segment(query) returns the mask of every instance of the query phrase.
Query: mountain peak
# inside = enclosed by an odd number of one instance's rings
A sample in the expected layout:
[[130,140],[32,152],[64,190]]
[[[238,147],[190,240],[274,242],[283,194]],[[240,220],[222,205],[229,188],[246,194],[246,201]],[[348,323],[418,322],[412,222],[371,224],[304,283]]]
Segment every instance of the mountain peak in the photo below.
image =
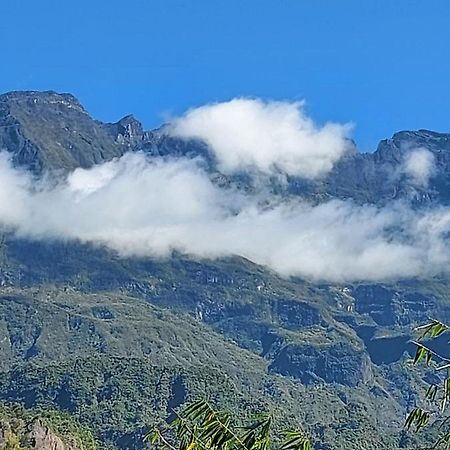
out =
[[389,139],[385,139],[380,142],[374,154],[375,159],[380,162],[402,163],[406,153],[412,150],[422,148],[427,150],[434,154],[450,154],[450,134],[437,132],[424,129],[420,129],[415,131],[410,131],[406,130],[397,132]]
[[144,130],[141,122],[136,119],[132,114],[127,115],[121,119],[115,124],[113,126],[117,127],[117,139],[120,141],[124,141],[133,142],[139,140],[141,140],[144,135]]
[[76,97],[69,93],[58,93],[54,91],[12,91],[7,93],[0,95],[0,103],[5,103],[14,108],[33,107],[37,107],[45,105],[58,105],[66,108],[78,110],[80,112],[87,113]]
[[29,91],[16,91],[0,95],[0,150],[5,150],[11,153],[14,164],[26,167],[37,173],[48,171],[69,171],[79,167],[86,168],[122,155],[128,148],[130,140],[126,134],[139,132],[141,125],[130,117],[124,118],[121,127],[124,139],[116,139],[117,123],[113,131],[110,125],[94,120],[73,95],[65,93]]

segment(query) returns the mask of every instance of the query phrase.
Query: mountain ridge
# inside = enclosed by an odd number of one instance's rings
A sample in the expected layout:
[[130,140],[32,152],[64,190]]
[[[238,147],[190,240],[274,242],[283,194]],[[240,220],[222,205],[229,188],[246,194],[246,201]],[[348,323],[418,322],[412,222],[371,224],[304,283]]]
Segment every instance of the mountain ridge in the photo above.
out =
[[[16,165],[31,169],[37,175],[47,172],[73,171],[77,167],[88,168],[121,156],[130,151],[141,151],[151,156],[186,156],[190,158],[199,156],[205,159],[216,179],[250,189],[252,184],[240,175],[223,175],[215,166],[214,157],[202,141],[175,138],[167,134],[164,127],[146,131],[140,122],[130,113],[114,123],[104,123],[93,119],[72,94],[59,94],[53,91],[18,91],[0,95],[0,149],[5,149],[12,154],[12,160]],[[385,204],[394,199],[404,199],[415,202],[417,206],[439,202],[446,205],[450,204],[450,183],[445,175],[450,168],[450,134],[426,130],[408,131],[404,130],[393,134],[391,138],[382,140],[375,151],[371,153],[353,152],[343,156],[329,173],[315,180],[311,180],[289,175],[287,187],[272,181],[272,189],[285,195],[293,195],[320,201],[329,198],[353,199],[358,203]],[[407,177],[400,174],[405,156],[410,149],[425,147],[433,156],[436,168],[427,186],[412,186]]]

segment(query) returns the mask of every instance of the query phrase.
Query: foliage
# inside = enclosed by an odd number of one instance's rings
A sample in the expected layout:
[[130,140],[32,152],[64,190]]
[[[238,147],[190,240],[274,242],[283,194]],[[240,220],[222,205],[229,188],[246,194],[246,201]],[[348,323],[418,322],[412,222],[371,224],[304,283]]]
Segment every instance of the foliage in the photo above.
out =
[[450,430],[449,426],[450,418],[448,414],[448,405],[450,398],[450,360],[441,354],[443,353],[433,349],[433,341],[439,338],[448,330],[448,326],[434,319],[433,321],[416,329],[418,336],[414,343],[416,346],[416,351],[413,362],[414,365],[423,364],[428,368],[435,370],[437,376],[434,381],[430,383],[425,395],[424,402],[424,406],[416,406],[409,414],[405,422],[405,427],[408,429],[413,428],[417,433],[429,426],[433,426],[439,430],[439,435],[433,444],[431,448],[450,448]]
[[[160,422],[166,413],[184,402],[191,396],[205,395],[215,403],[232,408],[238,413],[249,409],[249,405],[259,410],[264,408],[262,402],[252,396],[240,393],[237,388],[226,376],[215,370],[207,367],[186,369],[179,366],[168,367],[154,366],[147,360],[136,358],[116,358],[104,356],[97,356],[44,365],[30,364],[4,374],[0,374],[0,400],[23,404],[28,408],[43,410],[55,407],[69,414],[78,421],[92,429],[99,441],[111,447],[122,448],[142,448],[142,437],[147,424]],[[52,423],[57,423],[57,418],[52,418]]]
[[[252,421],[244,424],[239,423],[234,415],[225,411],[218,411],[212,408],[207,401],[201,400],[188,405],[179,412],[166,430],[158,428],[145,437],[157,448],[165,448],[169,450],[270,450],[272,446],[271,434],[272,420],[271,415],[261,415],[254,417]],[[285,438],[277,448],[279,450],[311,450],[311,443],[303,432],[285,432]]]
[[[289,424],[305,423],[315,441],[334,448],[359,449],[361,440],[368,440],[367,449],[396,448],[396,429],[380,434],[376,427],[380,417],[401,427],[395,397],[383,388],[370,392],[372,380],[355,388],[338,384],[321,385],[313,376],[307,386],[290,378],[277,375],[277,371],[298,376],[297,369],[320,375],[316,358],[309,358],[315,365],[302,369],[303,360],[312,353],[333,364],[325,374],[336,379],[340,373],[347,378],[360,373],[353,370],[352,351],[359,356],[363,347],[355,348],[357,336],[331,320],[323,308],[319,309],[319,325],[307,325],[316,320],[315,303],[304,300],[306,294],[298,291],[300,302],[284,291],[284,298],[276,297],[288,282],[265,276],[266,287],[270,282],[278,294],[260,292],[251,283],[261,283],[257,269],[249,265],[246,269],[229,261],[208,266],[179,261],[154,263],[146,275],[157,283],[155,298],[145,300],[118,292],[100,292],[91,286],[93,293],[81,292],[69,286],[40,286],[34,289],[2,287],[0,299],[0,332],[8,338],[0,343],[0,363],[7,369],[0,377],[0,398],[6,401],[19,402],[29,407],[38,406],[60,408],[91,428],[103,446],[139,449],[144,427],[178,405],[177,378],[186,389],[186,400],[209,394],[219,396],[207,399],[238,414],[256,409],[273,411],[274,417],[289,420]],[[169,306],[171,302],[202,310],[203,320]],[[345,359],[331,354],[343,340],[351,343]],[[233,272],[232,279],[225,287],[218,281]],[[241,347],[252,342],[251,352]],[[65,260],[75,259],[68,250]],[[55,274],[63,273],[55,263]],[[239,333],[246,333],[245,341],[239,338]],[[36,261],[35,268],[44,267]],[[218,334],[216,327],[225,331]]]
[[[144,426],[166,414],[168,403],[172,408],[177,396],[170,383],[160,383],[157,366],[170,372],[171,367],[185,368],[186,401],[203,394],[196,382],[206,367],[223,376],[211,375],[208,382],[212,391],[223,394],[214,404],[233,408],[237,394],[246,400],[237,413],[256,407],[278,409],[277,417],[289,416],[290,424],[305,423],[314,441],[333,448],[359,449],[361,440],[368,440],[367,449],[396,448],[397,430],[402,424],[399,397],[406,391],[412,400],[415,390],[407,381],[393,382],[373,356],[373,349],[394,350],[393,362],[402,357],[410,329],[407,321],[404,330],[392,324],[405,320],[405,309],[409,304],[408,320],[416,320],[426,299],[433,298],[446,299],[446,285],[437,293],[435,283],[420,297],[415,286],[394,286],[374,289],[371,285],[345,292],[340,288],[317,287],[298,280],[284,280],[248,262],[238,259],[198,262],[179,256],[166,260],[121,259],[101,249],[72,243],[34,243],[5,239],[5,261],[0,272],[0,335],[6,337],[0,343],[0,366],[6,375],[0,375],[0,398],[29,405],[62,408],[91,428],[103,445],[139,449]],[[391,309],[385,305],[372,304],[375,299],[396,299]],[[384,341],[366,332],[371,330],[388,337]],[[351,309],[334,308],[336,298]],[[76,365],[68,361],[77,358],[90,358]],[[380,433],[378,424],[392,423]],[[227,399],[230,383],[237,388]],[[400,360],[397,364],[404,375],[407,371]],[[393,335],[404,339],[387,339]]]
[[4,445],[3,450],[25,450],[25,447],[23,447],[21,442],[16,433],[10,432],[7,437]]

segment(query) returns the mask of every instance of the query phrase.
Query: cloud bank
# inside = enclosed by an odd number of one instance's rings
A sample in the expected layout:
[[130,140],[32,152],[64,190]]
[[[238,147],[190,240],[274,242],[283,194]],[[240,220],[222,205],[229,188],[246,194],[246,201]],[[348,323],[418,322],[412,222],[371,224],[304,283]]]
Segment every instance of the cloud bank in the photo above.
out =
[[412,184],[418,187],[427,187],[430,178],[433,174],[435,169],[435,159],[433,154],[428,150],[424,148],[418,148],[407,153],[403,166],[403,172],[410,177]]
[[35,183],[28,174],[13,168],[6,156],[0,153],[0,224],[20,237],[35,239],[57,238],[78,240],[108,247],[125,256],[168,256],[174,250],[202,258],[213,258],[231,255],[239,255],[271,268],[285,276],[296,275],[312,279],[342,282],[358,280],[382,280],[416,276],[433,275],[449,268],[450,244],[447,237],[450,226],[450,209],[443,208],[417,213],[401,203],[386,207],[358,206],[349,201],[334,200],[314,206],[304,202],[283,200],[263,194],[251,195],[219,187],[212,182],[198,160],[149,158],[134,153],[87,170],[77,169],[57,186]]
[[206,105],[189,111],[181,117],[173,119],[167,130],[175,137],[201,139],[207,143],[217,159],[219,170],[226,174],[244,170],[257,170],[267,173],[278,171],[307,178],[319,177],[329,172],[337,160],[352,148],[348,136],[351,127],[347,125],[328,123],[321,127],[316,125],[303,111],[303,102],[267,102],[257,99],[238,98],[228,102]]

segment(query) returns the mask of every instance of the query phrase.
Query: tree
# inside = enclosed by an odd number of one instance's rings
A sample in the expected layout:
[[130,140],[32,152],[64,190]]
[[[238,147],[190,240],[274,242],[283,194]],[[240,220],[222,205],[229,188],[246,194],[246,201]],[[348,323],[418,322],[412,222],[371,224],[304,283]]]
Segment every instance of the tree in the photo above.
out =
[[[270,415],[260,415],[248,422],[240,420],[228,412],[215,410],[205,401],[197,401],[188,405],[178,413],[175,413],[175,418],[167,427],[155,429],[147,435],[145,439],[151,442],[154,447],[169,450],[269,450],[273,449],[272,434],[272,419]],[[283,439],[275,439],[275,443],[279,442],[275,449],[279,450],[311,450],[312,446],[309,440],[302,431],[284,433]]]
[[7,435],[6,441],[4,445],[3,450],[26,450],[26,448],[22,446],[22,444],[19,438],[15,433],[9,432],[8,437]]
[[432,349],[432,341],[440,336],[449,329],[448,326],[435,320],[427,324],[417,328],[418,336],[414,343],[416,347],[416,353],[413,361],[414,365],[423,364],[427,367],[433,367],[438,377],[436,383],[430,383],[425,396],[425,406],[422,407],[418,406],[411,411],[408,416],[405,423],[407,429],[413,428],[417,432],[431,425],[436,426],[439,431],[439,435],[436,441],[433,443],[431,448],[450,448],[450,415],[448,415],[448,405],[450,397],[450,360],[442,355],[438,352]]

